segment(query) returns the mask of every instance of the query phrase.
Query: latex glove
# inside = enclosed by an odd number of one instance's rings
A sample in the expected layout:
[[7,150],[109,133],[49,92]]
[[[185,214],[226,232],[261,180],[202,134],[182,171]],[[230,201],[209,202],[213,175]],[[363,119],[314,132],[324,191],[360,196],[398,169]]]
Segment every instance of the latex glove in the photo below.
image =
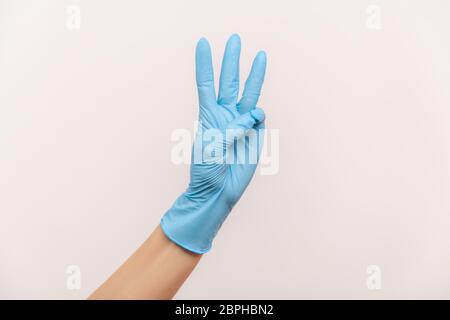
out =
[[[238,149],[237,156],[242,161],[231,163],[224,160],[237,143],[243,144],[246,151],[251,147],[245,136],[250,129],[263,130],[264,112],[256,106],[260,93],[264,78],[266,66],[266,54],[261,51],[256,55],[240,101],[238,103],[239,83],[239,62],[241,43],[238,35],[232,35],[227,43],[223,59],[218,97],[216,97],[210,46],[207,40],[203,38],[198,42],[196,49],[196,78],[198,90],[200,110],[199,115],[199,129],[197,133],[193,149],[193,160],[190,170],[190,183],[188,188],[175,202],[162,218],[161,226],[167,237],[180,246],[192,252],[201,254],[207,252],[211,247],[212,241],[223,222],[248,185],[254,174],[258,162],[243,161]],[[221,132],[227,132],[235,130],[236,139],[228,139],[224,133],[224,138],[206,142],[204,136],[210,130]],[[218,152],[203,154],[208,146]],[[263,141],[260,134],[258,144],[259,149]],[[204,155],[199,160],[193,161],[200,153]]]

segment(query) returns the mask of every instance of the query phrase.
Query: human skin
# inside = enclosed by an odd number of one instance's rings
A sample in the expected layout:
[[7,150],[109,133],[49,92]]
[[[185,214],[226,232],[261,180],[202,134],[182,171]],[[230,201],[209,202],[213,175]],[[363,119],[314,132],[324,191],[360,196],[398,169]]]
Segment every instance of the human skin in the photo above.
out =
[[126,262],[103,283],[95,292],[90,295],[88,299],[172,299],[178,290],[185,281],[200,260],[202,255],[192,253],[180,247],[168,239],[159,226],[158,226],[144,243],[128,258]]
[[[172,299],[199,261],[206,250],[192,250],[192,246],[183,244],[170,236],[162,224],[157,227],[146,241],[129,257],[126,262],[103,283],[95,292],[90,295],[88,299]],[[240,38],[236,34],[229,38],[225,51],[218,98],[216,98],[210,49],[206,39],[201,39],[197,46],[196,68],[197,72],[197,86],[199,91],[200,115],[203,109],[210,117],[207,122],[214,123],[222,122],[245,128],[264,128],[264,115],[260,109],[256,107],[264,77],[266,65],[266,57],[264,52],[259,52],[256,56],[244,89],[241,101],[237,103],[239,88],[239,66]],[[221,172],[221,175],[215,175],[213,180],[209,174],[210,170],[203,170],[203,165],[191,166],[191,188],[193,175],[201,190],[211,191],[210,181],[215,181],[215,187],[227,196],[236,198],[234,203],[238,201],[255,172],[256,164],[242,164],[231,166],[227,164],[207,164],[206,169],[214,168],[213,173]],[[220,218],[215,227],[219,228],[232,206],[225,206],[228,212],[218,212],[225,215],[219,217],[216,209],[220,207],[220,197],[207,192],[198,198],[209,202],[206,209],[196,202],[189,212],[172,216],[169,222],[180,227],[184,235],[188,233],[202,244],[216,233],[218,229],[210,227],[216,219]],[[230,181],[235,183],[227,184],[228,188],[221,188]],[[211,242],[207,242],[208,246],[204,246],[209,250]],[[198,219],[201,212],[203,219]]]

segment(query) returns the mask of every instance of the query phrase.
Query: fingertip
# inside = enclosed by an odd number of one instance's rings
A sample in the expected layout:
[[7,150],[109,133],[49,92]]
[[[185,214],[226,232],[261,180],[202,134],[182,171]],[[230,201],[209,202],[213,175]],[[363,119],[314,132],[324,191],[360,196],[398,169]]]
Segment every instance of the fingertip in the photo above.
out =
[[229,41],[236,41],[240,42],[241,40],[240,36],[238,35],[240,34],[234,33],[229,37]]
[[258,76],[264,77],[265,71],[267,64],[266,53],[263,51],[259,51],[256,55],[252,64],[252,71],[256,72],[255,73],[255,75],[260,75]]
[[257,52],[256,57],[256,58],[264,60],[267,60],[267,55],[265,51],[263,50],[261,50]]
[[241,40],[240,36],[236,33],[233,33],[229,38],[227,42],[227,47],[232,48],[238,48],[240,49],[241,44]]
[[260,108],[256,107],[250,111],[251,116],[258,122],[261,122],[265,120],[265,112]]
[[204,37],[202,37],[198,40],[196,48],[197,51],[202,50],[210,50],[210,46],[209,41]]
[[265,68],[267,63],[267,60],[265,51],[259,51],[256,55],[255,59],[254,60],[254,65],[260,68]]
[[211,50],[210,45],[208,41],[205,37],[201,37],[197,43],[196,50],[196,56],[197,62],[200,62],[206,59],[208,60],[211,59]]

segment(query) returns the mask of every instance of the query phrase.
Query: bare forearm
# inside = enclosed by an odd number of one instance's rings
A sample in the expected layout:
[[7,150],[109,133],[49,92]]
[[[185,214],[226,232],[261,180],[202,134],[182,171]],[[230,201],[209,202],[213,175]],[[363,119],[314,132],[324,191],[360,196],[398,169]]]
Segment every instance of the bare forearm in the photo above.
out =
[[152,234],[124,264],[103,284],[88,298],[91,299],[171,299],[176,293],[200,260],[201,255],[190,253],[168,240],[158,225]]
[[[255,173],[258,158],[244,156],[252,154],[260,155],[262,143],[265,115],[263,110],[256,107],[264,79],[266,66],[266,54],[260,50],[255,58],[241,98],[238,103],[239,83],[239,59],[241,44],[239,36],[235,34],[230,37],[226,45],[220,79],[218,99],[215,92],[211,50],[208,41],[202,37],[197,44],[195,57],[196,69],[196,78],[199,96],[199,122],[203,123],[196,135],[193,149],[193,161],[190,168],[191,179],[187,188],[176,200],[162,218],[160,225],[149,238],[106,282],[91,295],[90,299],[167,299],[172,298],[201,258],[201,254],[208,252],[212,246],[212,241],[233,207],[240,198]],[[247,137],[253,137],[252,143],[240,144],[245,146],[244,151],[236,144],[245,141]],[[232,159],[247,159],[247,161],[236,163],[229,161],[230,155]],[[243,153],[239,156],[234,154],[235,148]]]

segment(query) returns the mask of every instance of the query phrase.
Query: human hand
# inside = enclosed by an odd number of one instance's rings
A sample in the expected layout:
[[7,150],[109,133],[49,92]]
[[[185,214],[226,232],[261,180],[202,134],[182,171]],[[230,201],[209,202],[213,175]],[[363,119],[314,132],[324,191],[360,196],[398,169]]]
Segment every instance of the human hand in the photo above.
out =
[[232,35],[227,43],[222,63],[218,99],[216,97],[210,45],[204,37],[198,42],[196,50],[196,76],[199,98],[199,127],[193,149],[193,160],[190,171],[191,179],[189,186],[162,218],[161,227],[168,238],[189,251],[201,254],[209,250],[215,235],[232,208],[242,195],[252,178],[256,169],[262,138],[261,132],[264,127],[265,113],[256,106],[264,79],[266,64],[266,54],[261,51],[256,55],[241,98],[238,103],[239,83],[239,60],[241,45],[239,35]]

